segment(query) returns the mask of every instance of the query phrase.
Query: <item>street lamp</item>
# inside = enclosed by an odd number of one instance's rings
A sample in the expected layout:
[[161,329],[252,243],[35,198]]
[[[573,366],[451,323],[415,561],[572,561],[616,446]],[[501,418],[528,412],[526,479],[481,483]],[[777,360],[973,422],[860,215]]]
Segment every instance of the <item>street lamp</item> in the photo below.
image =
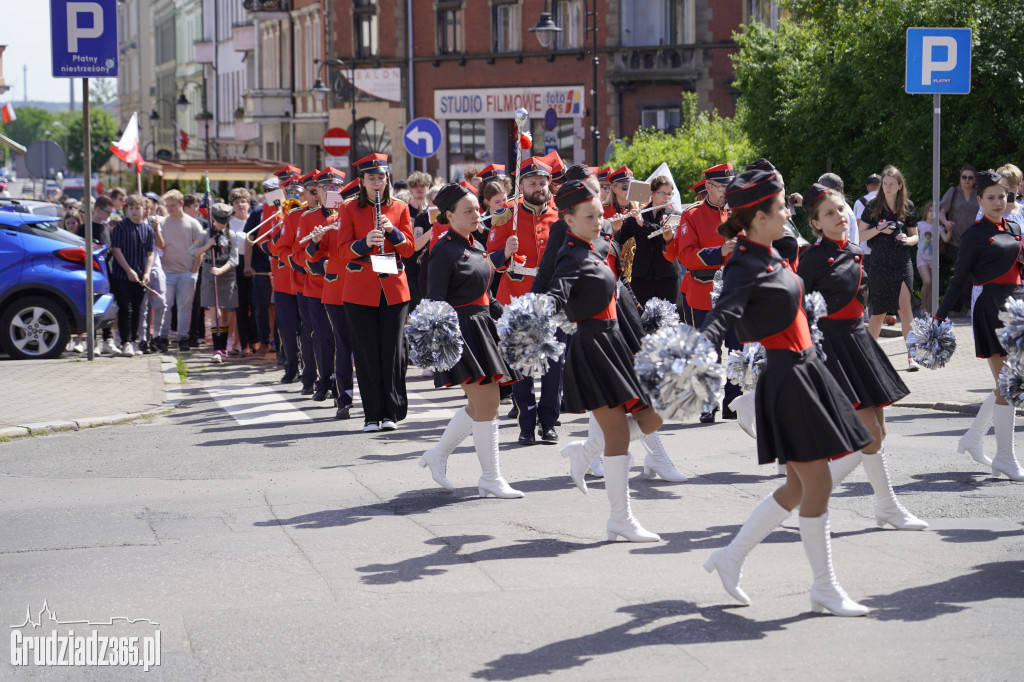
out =
[[[163,103],[168,107],[171,114],[171,118],[176,125],[176,114],[174,102],[169,99],[161,97],[156,99],[156,105]],[[151,121],[151,126],[155,126],[158,121],[161,121],[161,117],[156,108],[154,108],[149,116],[149,120]],[[176,140],[173,145],[174,153],[174,158],[178,158],[178,152],[179,146]],[[155,147],[155,130],[154,132],[154,149]]]
[[[324,61],[317,59],[313,60],[314,66],[316,70],[317,76],[311,91],[315,93],[324,94],[332,93],[332,89],[325,86],[321,76],[323,68],[332,66],[340,68],[346,67],[344,61],[339,58],[334,58]],[[351,126],[350,135],[352,139],[353,151],[354,153],[356,115],[355,106],[355,89],[354,80],[355,76],[354,63],[351,68],[352,77],[350,80],[350,95],[349,102],[351,113]]]
[[[598,105],[598,68],[599,60],[597,54],[597,0],[582,0],[585,8],[585,32],[590,34],[591,39],[592,71],[592,82],[591,129],[593,165],[597,166],[601,165],[599,158],[599,140],[600,136],[597,123]],[[555,35],[561,31],[547,10],[549,4],[545,1],[545,11],[541,13],[537,23],[530,31],[535,33],[542,47],[547,48],[551,46]]]
[[176,102],[177,107],[182,111],[188,107],[190,103],[185,94],[189,85],[195,85],[201,89],[201,104],[202,112],[197,116],[197,120],[203,120],[205,124],[205,155],[208,160],[210,156],[209,123],[212,116],[207,108],[207,86],[205,73],[202,78],[202,82],[196,81],[188,81],[183,85],[182,90]]

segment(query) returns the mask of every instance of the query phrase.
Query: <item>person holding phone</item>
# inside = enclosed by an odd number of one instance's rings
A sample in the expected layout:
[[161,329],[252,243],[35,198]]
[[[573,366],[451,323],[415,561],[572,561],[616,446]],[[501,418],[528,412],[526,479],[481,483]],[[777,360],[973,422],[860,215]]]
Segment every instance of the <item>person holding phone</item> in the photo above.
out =
[[[918,217],[915,207],[909,196],[902,173],[895,166],[889,165],[882,171],[881,192],[868,203],[858,223],[861,238],[867,240],[872,250],[872,266],[868,273],[871,314],[868,327],[872,337],[877,339],[886,315],[898,312],[904,340],[909,332],[913,317],[911,298],[914,283],[913,264],[909,249],[918,243]],[[917,371],[920,367],[908,353],[908,371]]]

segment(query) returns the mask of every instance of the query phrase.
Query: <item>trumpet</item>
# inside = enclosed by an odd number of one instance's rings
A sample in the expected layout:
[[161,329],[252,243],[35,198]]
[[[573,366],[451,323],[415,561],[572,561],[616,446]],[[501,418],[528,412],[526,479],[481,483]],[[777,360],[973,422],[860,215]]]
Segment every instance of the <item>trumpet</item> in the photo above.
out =
[[314,238],[324,234],[331,230],[337,229],[340,225],[340,215],[332,221],[314,229],[312,232],[299,239],[299,244],[305,244]]
[[276,227],[255,238],[251,235],[258,234],[260,228],[267,223],[279,217],[283,219],[284,215],[302,204],[298,199],[287,198],[283,202],[275,200],[274,205],[279,207],[279,210],[246,233],[246,238],[254,245],[274,232]]

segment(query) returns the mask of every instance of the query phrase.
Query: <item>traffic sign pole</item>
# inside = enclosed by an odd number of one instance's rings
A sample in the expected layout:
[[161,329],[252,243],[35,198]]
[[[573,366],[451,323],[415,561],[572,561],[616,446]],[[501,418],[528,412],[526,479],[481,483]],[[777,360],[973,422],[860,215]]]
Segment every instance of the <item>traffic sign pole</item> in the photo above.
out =
[[[936,219],[939,214],[940,196],[940,160],[941,94],[935,93],[933,97],[933,154],[932,203],[933,211],[931,244],[932,248],[932,278],[933,284],[931,294],[930,310],[934,313],[938,308],[939,303],[940,263],[939,255],[941,239],[939,235],[941,227]],[[925,216],[919,216],[922,220]]]

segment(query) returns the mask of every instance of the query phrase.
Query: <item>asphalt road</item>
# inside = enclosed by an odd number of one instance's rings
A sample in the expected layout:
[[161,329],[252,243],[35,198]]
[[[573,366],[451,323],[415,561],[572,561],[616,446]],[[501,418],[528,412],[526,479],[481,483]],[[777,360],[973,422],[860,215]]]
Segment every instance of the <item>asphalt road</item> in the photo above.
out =
[[[777,486],[774,468],[756,466],[752,441],[733,424],[667,426],[664,440],[679,468],[693,477],[684,484],[646,481],[633,471],[633,509],[644,526],[663,535],[660,544],[606,543],[603,530],[609,507],[600,480],[586,497],[575,491],[556,446],[518,447],[514,422],[502,420],[502,473],[527,496],[518,500],[478,499],[475,484],[480,471],[468,440],[450,459],[449,476],[460,489],[444,493],[415,462],[461,402],[455,391],[434,391],[426,379],[411,380],[413,415],[395,433],[363,435],[360,418],[336,423],[328,403],[323,407],[239,369],[199,372],[176,411],[148,422],[0,442],[0,618],[15,627],[47,603],[57,621],[126,618],[153,621],[96,627],[117,634],[161,635],[161,664],[153,669],[12,667],[8,659],[0,665],[1,679],[283,680],[288,679],[519,679],[538,675],[566,679],[905,679],[1020,679],[1024,673],[1020,647],[1024,618],[1024,485],[997,479],[952,446],[968,422],[967,416],[910,409],[890,409],[888,450],[893,481],[905,505],[932,525],[926,533],[876,530],[864,470],[856,470],[838,490],[830,507],[836,572],[850,596],[875,609],[868,618],[847,619],[809,614],[810,578],[794,516],[750,555],[742,584],[755,603],[737,606],[700,566],[712,550],[725,545],[760,498]],[[583,436],[586,420],[563,418],[562,437]],[[20,628],[40,635],[50,628]]]

